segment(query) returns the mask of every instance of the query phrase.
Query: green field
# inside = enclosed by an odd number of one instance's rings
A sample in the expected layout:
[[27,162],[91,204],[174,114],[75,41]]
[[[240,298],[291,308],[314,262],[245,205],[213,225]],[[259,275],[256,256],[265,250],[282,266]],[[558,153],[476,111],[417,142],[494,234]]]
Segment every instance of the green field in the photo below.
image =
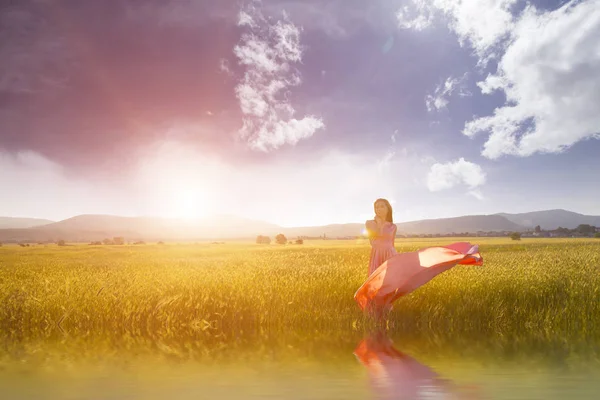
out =
[[[249,243],[100,246],[78,245],[59,247],[53,245],[28,247],[0,246],[0,326],[3,331],[36,336],[58,332],[76,335],[88,332],[124,332],[144,336],[186,335],[201,331],[211,335],[273,331],[363,330],[370,325],[353,301],[353,294],[366,278],[369,250],[368,243],[348,241],[316,241],[298,245],[258,245]],[[389,330],[401,332],[421,331],[478,336],[522,333],[579,336],[589,336],[599,332],[600,310],[600,239],[532,239],[515,242],[508,239],[470,238],[471,242],[478,243],[485,262],[483,267],[457,266],[396,303],[389,320]],[[396,243],[398,251],[412,251],[422,247],[462,240],[453,238],[425,240],[399,239]]]

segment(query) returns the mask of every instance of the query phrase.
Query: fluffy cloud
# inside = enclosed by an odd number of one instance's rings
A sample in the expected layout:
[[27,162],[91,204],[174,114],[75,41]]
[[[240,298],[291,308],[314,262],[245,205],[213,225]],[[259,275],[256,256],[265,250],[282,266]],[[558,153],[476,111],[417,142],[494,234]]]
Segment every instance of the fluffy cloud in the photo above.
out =
[[465,87],[465,81],[467,77],[466,72],[461,78],[457,78],[448,77],[444,83],[438,85],[433,94],[426,95],[425,103],[429,112],[438,111],[446,109],[449,102],[449,98],[456,90],[461,97],[472,95]]
[[302,48],[300,44],[300,30],[283,15],[283,19],[273,23],[266,19],[254,4],[239,13],[238,25],[250,31],[243,35],[239,44],[235,46],[234,52],[241,66],[245,67],[245,73],[235,90],[244,117],[240,135],[243,139],[247,140],[251,148],[264,151],[278,148],[286,144],[294,145],[301,140],[311,137],[320,129],[324,128],[324,122],[319,118],[310,115],[300,119],[294,117],[295,111],[285,94],[290,88],[301,84],[300,73],[292,66],[302,60]]
[[466,185],[471,189],[469,193],[478,198],[483,198],[480,191],[474,189],[484,184],[486,180],[486,176],[481,167],[474,163],[465,160],[461,157],[459,160],[443,164],[441,163],[435,163],[431,168],[427,178],[427,185],[430,191],[439,191],[449,189],[462,184]]
[[558,153],[583,140],[600,137],[600,115],[597,111],[597,105],[600,101],[600,43],[600,0],[572,1],[553,11],[540,11],[530,4],[518,16],[511,13],[515,0],[458,1],[436,0],[423,7],[421,1],[413,0],[414,4],[429,13],[440,12],[449,20],[449,26],[457,35],[462,43],[470,43],[483,64],[492,57],[498,58],[498,70],[477,84],[484,95],[499,91],[506,95],[506,104],[496,109],[492,115],[480,117],[466,123],[463,133],[470,137],[486,132],[489,136],[481,154],[493,160],[505,155],[528,156],[537,153]]
[[553,12],[540,12],[531,6],[521,15],[514,28],[512,41],[500,61],[497,72],[478,84],[484,94],[501,91],[507,96],[507,105],[495,110],[493,115],[472,120],[465,125],[464,134],[471,137],[479,133],[488,133],[489,137],[484,147],[483,156],[494,159],[506,154],[528,156],[537,153],[557,153],[582,140],[598,137],[600,130],[600,114],[597,106],[600,102],[600,35],[600,1],[594,0],[575,4],[570,3]]
[[434,9],[426,0],[413,0],[411,5],[404,5],[401,9],[397,11],[396,16],[399,27],[406,29],[413,29],[419,31],[429,27],[433,23],[434,15]]
[[446,19],[449,28],[457,34],[462,46],[469,42],[480,56],[489,55],[491,48],[500,40],[507,37],[513,26],[513,18],[510,10],[518,0],[411,0],[410,5],[405,6],[397,12],[399,28],[422,30],[433,24],[436,14]]

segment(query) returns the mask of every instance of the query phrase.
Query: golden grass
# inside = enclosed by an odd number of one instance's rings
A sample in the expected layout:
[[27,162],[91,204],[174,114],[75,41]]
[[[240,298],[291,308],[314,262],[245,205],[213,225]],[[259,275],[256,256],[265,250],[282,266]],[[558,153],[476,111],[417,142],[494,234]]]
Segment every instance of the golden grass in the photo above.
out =
[[[134,246],[37,246],[26,248],[4,245],[0,251],[0,330],[21,336],[50,334],[54,332],[76,335],[92,332],[129,333],[133,335],[166,337],[202,333],[217,336],[221,334],[242,336],[267,331],[316,332],[326,330],[360,330],[369,324],[351,297],[366,277],[369,249],[365,241],[316,241],[298,245],[259,245],[248,243],[214,244],[178,244]],[[532,239],[515,242],[508,239],[470,238],[471,242],[479,243],[484,260],[484,267],[457,266],[396,303],[390,318],[390,329],[405,332],[426,331],[454,335],[507,335],[516,333],[565,335],[585,337],[599,333],[600,309],[600,239]],[[462,240],[453,237],[423,240],[397,239],[398,251],[412,251],[422,247]]]

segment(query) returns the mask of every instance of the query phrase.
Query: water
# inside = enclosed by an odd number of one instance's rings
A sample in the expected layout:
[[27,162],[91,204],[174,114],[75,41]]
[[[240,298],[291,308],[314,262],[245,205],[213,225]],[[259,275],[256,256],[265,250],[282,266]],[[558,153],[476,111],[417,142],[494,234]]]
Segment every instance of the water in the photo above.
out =
[[163,335],[159,336],[142,336],[129,333],[89,333],[77,336],[61,335],[37,336],[18,335],[6,336],[0,342],[0,398],[13,400],[138,399],[461,399],[595,399],[600,396],[600,367],[598,345],[588,340],[544,336],[479,338],[454,336],[398,336],[381,331],[363,332],[288,331],[284,332],[238,332],[230,335],[201,332],[194,336]]

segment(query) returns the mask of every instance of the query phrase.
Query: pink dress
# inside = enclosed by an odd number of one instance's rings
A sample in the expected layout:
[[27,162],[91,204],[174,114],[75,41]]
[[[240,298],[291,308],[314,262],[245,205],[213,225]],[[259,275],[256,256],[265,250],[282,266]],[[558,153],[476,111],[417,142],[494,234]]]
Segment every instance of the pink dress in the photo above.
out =
[[395,224],[389,222],[385,222],[380,231],[371,236],[370,242],[372,247],[371,251],[368,274],[371,275],[380,265],[393,256],[398,254],[394,246],[394,239],[396,234],[397,228]]
[[356,292],[354,298],[362,310],[373,309],[377,310],[390,308],[391,304],[400,297],[410,293],[442,273],[458,265],[483,265],[483,259],[479,252],[478,246],[467,242],[457,242],[446,246],[430,247],[413,252],[401,253],[393,256],[385,261],[369,276],[365,282]]

